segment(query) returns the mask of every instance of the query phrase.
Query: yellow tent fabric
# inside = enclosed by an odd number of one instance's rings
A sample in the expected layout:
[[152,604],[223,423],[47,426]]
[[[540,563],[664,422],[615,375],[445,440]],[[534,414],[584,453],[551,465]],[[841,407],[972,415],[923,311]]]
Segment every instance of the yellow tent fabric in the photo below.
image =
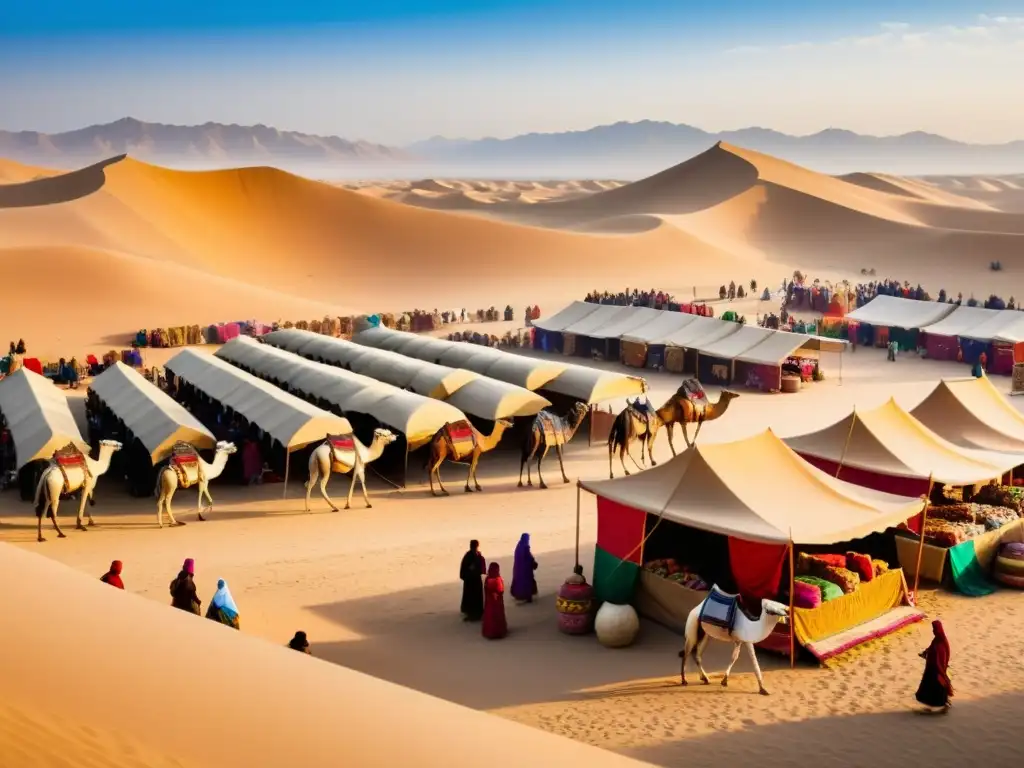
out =
[[[934,432],[950,442],[963,448],[1005,452],[1024,452],[1024,416],[1008,402],[987,377],[941,380],[934,390],[918,405],[911,410],[911,414]],[[1020,461],[1024,464],[1024,454]]]

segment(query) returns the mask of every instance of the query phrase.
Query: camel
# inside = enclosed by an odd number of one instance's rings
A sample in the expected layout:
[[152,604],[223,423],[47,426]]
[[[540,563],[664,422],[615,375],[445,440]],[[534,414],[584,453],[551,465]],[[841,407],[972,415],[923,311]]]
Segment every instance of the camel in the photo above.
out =
[[331,472],[347,473],[352,472],[352,479],[344,509],[350,509],[356,481],[360,482],[366,508],[372,508],[365,485],[365,466],[380,457],[386,446],[398,439],[390,430],[379,428],[374,430],[374,436],[370,446],[364,446],[352,435],[330,436],[313,451],[309,460],[309,478],[306,483],[305,511],[310,512],[310,496],[314,484],[319,483],[320,493],[334,512],[339,511],[327,495],[326,488]]
[[442,495],[449,495],[441,481],[439,469],[446,459],[451,461],[462,462],[469,459],[470,464],[464,492],[472,492],[471,480],[477,491],[483,491],[477,479],[477,466],[481,455],[494,449],[500,441],[505,431],[513,426],[511,421],[499,419],[490,435],[484,436],[475,429],[468,420],[464,420],[447,424],[435,433],[430,444],[430,453],[427,465],[429,472],[431,493],[436,496],[433,480],[436,474]]
[[520,475],[518,486],[522,488],[522,469],[526,466],[528,476],[527,485],[533,487],[529,463],[536,454],[539,483],[540,489],[547,489],[541,474],[542,461],[551,447],[555,447],[564,484],[570,482],[564,471],[562,446],[570,441],[582,423],[588,411],[588,407],[582,403],[576,403],[570,411],[563,417],[546,410],[541,411],[534,419],[529,433],[522,446]]
[[[676,392],[655,412],[658,418],[666,428],[669,443],[673,456],[677,455],[673,442],[674,424],[681,423],[684,440],[689,448],[696,442],[700,429],[704,422],[719,418],[726,412],[731,401],[740,395],[724,389],[717,402],[707,402],[702,408],[690,399],[689,392],[700,386],[696,379],[691,379],[684,382]],[[688,436],[687,423],[696,423],[697,427],[692,443]]]
[[72,444],[56,452],[48,467],[42,472],[35,494],[34,505],[38,519],[37,540],[43,543],[42,522],[44,517],[49,516],[60,539],[66,536],[60,529],[57,517],[58,508],[61,497],[80,492],[79,506],[76,521],[76,530],[87,530],[82,523],[83,514],[87,514],[89,526],[95,525],[91,512],[85,513],[86,501],[94,505],[94,492],[97,479],[109,470],[112,454],[122,448],[121,442],[111,440],[100,440],[98,460],[94,460],[80,451]]
[[[745,612],[739,602],[739,596],[726,593],[714,585],[709,596],[690,612],[686,620],[684,650],[679,653],[681,660],[681,685],[688,685],[685,675],[686,659],[692,653],[699,669],[701,682],[706,685],[710,681],[702,665],[702,655],[710,638],[734,644],[732,656],[721,685],[727,687],[730,673],[738,658],[741,648],[745,646],[751,659],[761,695],[770,695],[764,686],[763,678],[756,656],[754,645],[766,639],[780,621],[788,620],[789,606],[770,600],[762,600],[760,615],[755,618]],[[723,613],[732,613],[732,620],[726,623],[721,620]],[[711,612],[702,615],[706,604],[711,605]]]
[[641,443],[641,462],[645,463],[644,447],[646,446],[652,467],[658,465],[653,456],[653,447],[658,431],[663,423],[648,402],[640,405],[639,398],[633,402],[627,401],[627,407],[617,415],[610,431],[608,441],[609,469],[610,478],[614,479],[612,460],[614,452],[618,449],[621,463],[626,476],[630,474],[624,462],[625,455],[629,453],[632,442],[638,439]]
[[158,526],[163,529],[163,514],[165,510],[172,526],[185,525],[185,523],[176,521],[172,509],[171,502],[176,489],[198,486],[197,517],[200,522],[205,520],[201,510],[204,494],[209,503],[208,509],[212,511],[213,501],[208,489],[209,482],[222,474],[229,456],[238,450],[233,443],[221,441],[216,444],[214,461],[208,464],[202,460],[195,448],[187,443],[178,443],[173,446],[169,463],[159,472],[156,485]]

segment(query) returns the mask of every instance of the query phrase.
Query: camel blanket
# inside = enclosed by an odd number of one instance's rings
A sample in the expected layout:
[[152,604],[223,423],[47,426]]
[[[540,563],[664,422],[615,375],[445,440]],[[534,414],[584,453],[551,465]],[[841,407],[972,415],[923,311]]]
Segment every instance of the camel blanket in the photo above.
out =
[[177,442],[172,448],[170,460],[170,465],[176,475],[179,488],[188,488],[199,482],[200,474],[199,456],[193,445],[183,442]]
[[702,421],[705,416],[708,403],[707,395],[698,379],[694,378],[684,380],[680,388],[679,394],[683,395],[693,406],[695,416],[697,421]]
[[725,593],[716,586],[712,587],[702,605],[699,617],[699,622],[716,626],[731,632],[734,624],[738,601],[738,596]]
[[541,430],[544,440],[545,445],[550,446],[563,445],[566,441],[564,426],[559,418],[545,411],[541,411],[537,417],[537,423]]
[[53,458],[53,463],[60,471],[63,481],[62,495],[70,494],[71,486],[68,476],[68,469],[80,469],[83,474],[83,481],[91,476],[85,457],[73,443],[69,444],[55,452]]
[[445,433],[454,453],[458,456],[472,453],[476,448],[476,437],[475,432],[468,420],[461,420],[456,422],[446,424],[445,429]]
[[328,435],[327,439],[331,447],[332,464],[340,464],[346,467],[354,467],[356,460],[356,451],[354,434],[349,433],[338,435]]

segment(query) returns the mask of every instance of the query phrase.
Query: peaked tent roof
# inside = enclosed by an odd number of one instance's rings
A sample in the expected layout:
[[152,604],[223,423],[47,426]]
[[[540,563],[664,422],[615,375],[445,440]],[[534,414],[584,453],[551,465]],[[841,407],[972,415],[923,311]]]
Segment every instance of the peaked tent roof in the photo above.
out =
[[343,369],[309,360],[246,337],[238,337],[221,347],[216,353],[217,357],[236,363],[269,378],[285,383],[291,388],[323,399],[346,411],[367,414],[383,424],[399,431],[404,435],[410,450],[425,444],[446,424],[466,419],[465,415],[451,404],[424,397]]
[[661,313],[661,317],[655,319],[622,335],[622,340],[649,344],[654,343],[662,343],[666,336],[681,330],[699,316],[687,313],[666,311]]
[[819,431],[785,439],[785,443],[796,452],[848,466],[893,476],[929,478],[944,484],[963,485],[986,482],[1015,467],[1015,459],[1006,455],[987,454],[997,465],[981,459],[977,453],[968,452],[949,442],[930,430],[891,400],[872,410],[855,410],[845,418]]
[[955,306],[954,310],[940,321],[927,327],[927,333],[931,335],[950,336],[965,336],[979,327],[998,318],[1002,311],[979,307]]
[[847,319],[879,326],[898,327],[910,329],[924,329],[946,317],[955,309],[955,305],[930,301],[921,301],[884,295],[880,295],[875,297],[867,304],[847,314]]
[[531,322],[533,326],[549,332],[559,332],[582,319],[596,310],[601,304],[579,301],[575,301],[555,314],[548,318],[540,318]]
[[48,379],[24,367],[0,381],[0,409],[7,423],[16,451],[18,469],[35,460],[49,460],[54,452],[73,442],[86,456],[90,453],[90,447],[82,437],[70,409],[65,394]]
[[1024,312],[1013,310],[1002,310],[988,320],[978,325],[969,331],[960,335],[972,339],[986,341],[996,341],[1014,343],[1024,342]]
[[703,355],[729,359],[735,358],[770,337],[776,331],[755,326],[750,326],[739,324],[738,330],[716,340],[710,341],[698,341],[691,346],[696,349]]
[[212,449],[217,444],[213,434],[191,414],[164,392],[133,369],[118,361],[93,380],[89,387],[139,440],[149,453],[151,461],[154,465],[166,458],[177,441],[184,441],[199,449]]
[[939,436],[960,447],[979,450],[1024,453],[1024,416],[1003,397],[987,377],[942,380],[922,402],[909,412]]
[[240,369],[219,358],[186,348],[170,359],[165,365],[167,369],[210,397],[237,412],[285,446],[289,452],[324,439],[328,434],[344,434],[353,431],[347,419],[335,416]]
[[772,543],[829,544],[857,538],[900,524],[921,511],[922,499],[895,496],[842,482],[807,464],[769,430],[745,440],[718,444],[699,444],[656,467],[634,475],[613,480],[581,481],[580,486],[602,497],[692,527],[747,540]]

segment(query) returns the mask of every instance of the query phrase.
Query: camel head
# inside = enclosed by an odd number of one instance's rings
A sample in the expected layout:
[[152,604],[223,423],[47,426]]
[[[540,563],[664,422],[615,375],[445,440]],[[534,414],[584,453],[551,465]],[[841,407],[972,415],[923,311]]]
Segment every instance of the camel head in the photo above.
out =
[[787,605],[772,600],[764,599],[762,602],[762,609],[766,615],[777,617],[783,624],[789,617],[789,609]]
[[513,422],[508,419],[499,419],[495,421],[495,426],[505,429],[511,429],[513,426]]
[[123,446],[121,442],[114,440],[105,439],[99,441],[99,446],[102,448],[107,448],[115,452],[121,450]]
[[579,424],[590,410],[587,404],[580,402],[574,404],[569,416],[573,424]]
[[232,454],[236,452],[237,448],[234,443],[226,441],[218,441],[215,447],[215,451],[218,453]]
[[389,445],[397,440],[397,436],[389,430],[382,428],[376,428],[374,431],[374,441],[382,441],[384,445]]
[[728,390],[723,390],[720,395],[718,403],[724,403],[739,397],[739,394]]

